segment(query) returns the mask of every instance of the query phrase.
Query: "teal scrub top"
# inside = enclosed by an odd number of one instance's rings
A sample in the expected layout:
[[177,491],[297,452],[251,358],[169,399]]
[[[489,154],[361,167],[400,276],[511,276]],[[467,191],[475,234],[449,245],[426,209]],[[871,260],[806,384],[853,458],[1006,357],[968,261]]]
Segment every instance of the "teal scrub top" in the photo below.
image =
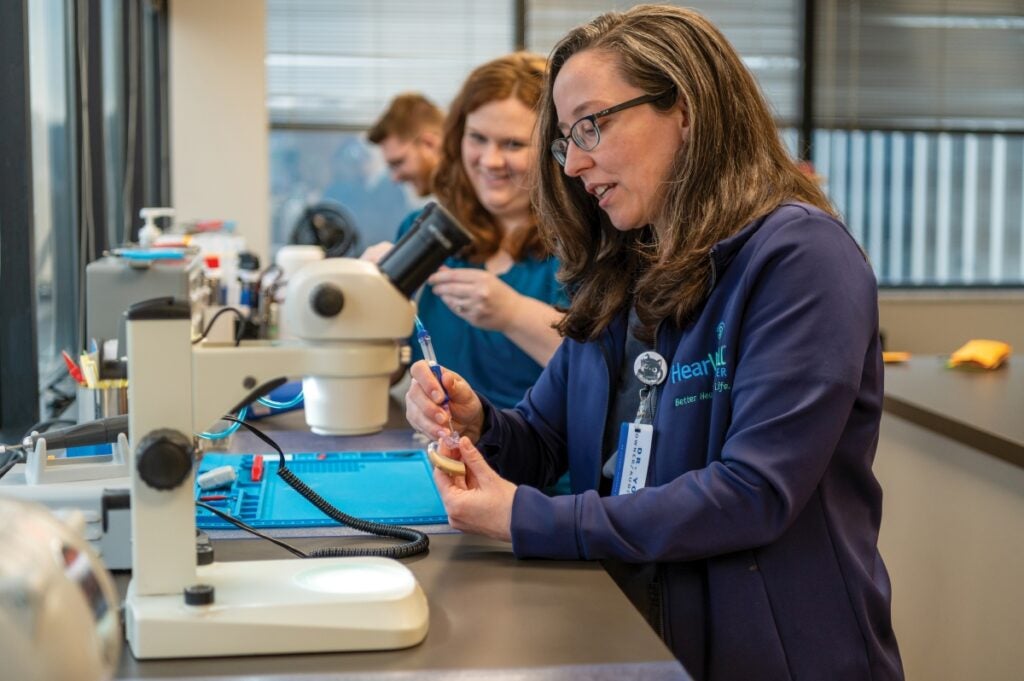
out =
[[[508,408],[518,403],[540,375],[542,367],[500,332],[477,328],[455,315],[434,292],[427,283],[421,288],[417,306],[420,319],[430,334],[438,363],[462,375],[475,390],[500,408]],[[514,264],[507,272],[499,275],[499,279],[520,293],[551,305],[565,306],[569,303],[563,287],[555,278],[559,263],[554,256],[542,259],[527,258]],[[445,263],[446,267],[483,269],[482,265],[451,257]],[[399,229],[396,241],[408,231],[420,211],[406,217]],[[423,358],[414,337],[410,340],[414,361]]]

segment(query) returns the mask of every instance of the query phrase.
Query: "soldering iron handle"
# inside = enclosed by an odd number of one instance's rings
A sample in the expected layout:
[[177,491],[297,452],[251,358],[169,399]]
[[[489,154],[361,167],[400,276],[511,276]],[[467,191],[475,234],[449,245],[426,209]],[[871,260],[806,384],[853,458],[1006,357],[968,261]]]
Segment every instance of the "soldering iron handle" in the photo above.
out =
[[44,438],[48,449],[52,450],[116,442],[119,434],[128,432],[128,415],[120,415],[92,421],[65,428],[52,430],[41,434],[34,434],[26,437],[23,443],[26,448],[34,448],[36,443],[40,438]]

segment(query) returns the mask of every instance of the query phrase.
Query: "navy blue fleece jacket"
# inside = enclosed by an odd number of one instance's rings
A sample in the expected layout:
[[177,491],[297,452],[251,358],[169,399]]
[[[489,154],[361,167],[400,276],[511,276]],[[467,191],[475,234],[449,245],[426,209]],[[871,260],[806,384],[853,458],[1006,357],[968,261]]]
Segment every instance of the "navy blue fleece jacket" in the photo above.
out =
[[[861,251],[841,224],[816,208],[792,202],[750,225],[712,249],[714,282],[698,317],[683,329],[665,321],[659,328],[655,348],[669,363],[669,375],[657,393],[653,450],[646,487],[631,495],[602,497],[597,494],[611,377],[622,363],[626,330],[625,313],[594,342],[565,341],[532,389],[514,409],[500,411],[485,404],[485,432],[477,446],[505,478],[519,484],[514,500],[511,527],[514,554],[522,558],[603,559],[657,564],[663,636],[696,679],[901,679],[902,669],[890,617],[890,583],[876,545],[883,497],[871,469],[879,433],[883,374],[879,341],[876,280]],[[703,572],[704,602],[696,622],[676,587],[696,563]],[[569,468],[575,494],[551,498],[535,489],[552,482]],[[694,639],[704,642],[699,655],[684,652]]]

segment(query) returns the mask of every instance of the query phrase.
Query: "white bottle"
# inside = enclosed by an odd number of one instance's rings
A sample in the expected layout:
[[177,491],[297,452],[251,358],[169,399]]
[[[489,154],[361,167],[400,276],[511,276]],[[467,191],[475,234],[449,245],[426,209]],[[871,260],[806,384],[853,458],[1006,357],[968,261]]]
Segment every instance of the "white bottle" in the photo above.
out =
[[234,307],[240,307],[241,299],[241,284],[238,278],[238,257],[237,252],[227,252],[221,254],[220,259],[221,279],[220,284],[222,292],[221,295],[221,300],[224,305]]
[[162,230],[156,225],[155,220],[160,217],[174,218],[175,214],[175,209],[168,207],[147,207],[140,209],[140,216],[144,221],[144,225],[140,228],[138,236],[139,245],[143,248],[148,248],[152,247],[158,237],[162,234]]

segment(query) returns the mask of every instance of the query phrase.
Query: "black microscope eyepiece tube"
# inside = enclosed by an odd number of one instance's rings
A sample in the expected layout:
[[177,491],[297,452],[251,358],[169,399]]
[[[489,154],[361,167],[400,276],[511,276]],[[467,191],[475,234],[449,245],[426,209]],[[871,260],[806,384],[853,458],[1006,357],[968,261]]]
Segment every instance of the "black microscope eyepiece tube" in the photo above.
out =
[[432,273],[436,271],[449,256],[456,254],[472,241],[472,235],[446,210],[434,202],[428,204],[406,234],[378,263],[379,269],[405,296],[411,297]]

